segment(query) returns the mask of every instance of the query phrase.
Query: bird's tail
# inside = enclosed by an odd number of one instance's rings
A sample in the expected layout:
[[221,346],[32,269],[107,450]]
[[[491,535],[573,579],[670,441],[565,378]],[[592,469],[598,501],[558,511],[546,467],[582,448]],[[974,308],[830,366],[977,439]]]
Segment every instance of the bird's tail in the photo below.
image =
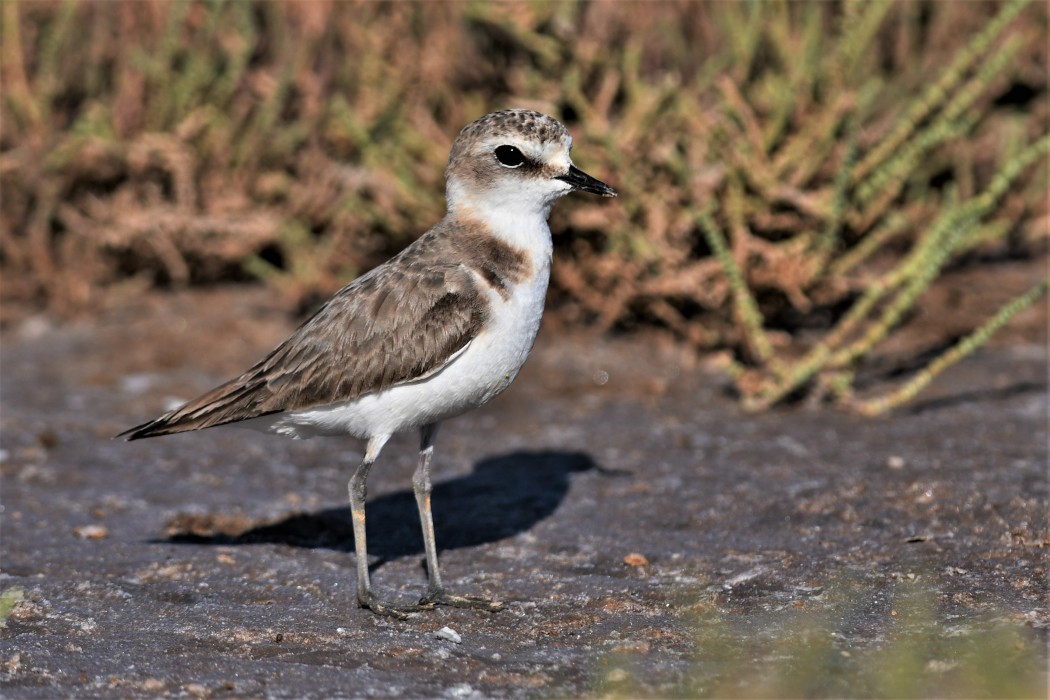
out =
[[260,387],[265,384],[246,374],[222,385],[153,420],[129,429],[115,436],[128,441],[203,429],[250,419],[281,412],[284,408],[274,408],[259,405]]

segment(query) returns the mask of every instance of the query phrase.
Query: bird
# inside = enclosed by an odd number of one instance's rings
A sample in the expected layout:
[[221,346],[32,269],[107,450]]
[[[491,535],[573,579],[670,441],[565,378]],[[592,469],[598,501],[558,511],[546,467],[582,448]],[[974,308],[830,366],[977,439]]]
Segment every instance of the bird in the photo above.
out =
[[[441,605],[498,612],[504,603],[481,596],[448,593],[440,576],[431,504],[431,462],[439,423],[485,404],[510,386],[533,347],[542,316],[550,274],[553,248],[548,218],[556,199],[575,191],[615,198],[615,189],[577,168],[570,157],[572,138],[567,128],[554,117],[521,108],[489,113],[464,127],[452,144],[445,175],[446,214],[438,223],[392,258],[344,286],[280,344],[249,370],[155,419],[120,433],[115,437],[134,440],[232,424],[295,438],[349,435],[366,441],[363,458],[349,479],[348,490],[355,544],[358,605],[375,613],[405,620],[411,613]],[[412,483],[421,523],[428,581],[426,591],[415,605],[383,600],[372,588],[368,567],[365,506],[368,474],[392,434],[418,429],[421,444]]]

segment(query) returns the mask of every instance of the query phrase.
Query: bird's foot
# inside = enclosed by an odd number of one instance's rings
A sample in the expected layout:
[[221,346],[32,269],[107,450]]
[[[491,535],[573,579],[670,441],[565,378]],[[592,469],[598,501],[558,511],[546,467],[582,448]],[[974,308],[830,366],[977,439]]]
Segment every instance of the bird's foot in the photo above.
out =
[[369,593],[366,597],[358,599],[360,607],[367,609],[378,615],[392,617],[398,620],[403,621],[407,620],[410,614],[416,612],[434,608],[433,604],[424,604],[421,600],[419,604],[411,605],[396,604],[382,601]]
[[429,592],[420,599],[419,603],[421,607],[448,606],[453,607],[486,610],[492,612],[496,612],[505,609],[504,603],[481,596],[449,594],[443,590]]

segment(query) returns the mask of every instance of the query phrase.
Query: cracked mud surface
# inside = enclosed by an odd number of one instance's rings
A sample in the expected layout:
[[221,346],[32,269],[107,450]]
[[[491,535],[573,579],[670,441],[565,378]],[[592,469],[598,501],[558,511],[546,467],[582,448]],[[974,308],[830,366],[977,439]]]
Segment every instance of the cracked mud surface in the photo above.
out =
[[[1045,646],[1050,615],[1047,579],[1047,401],[1045,344],[1017,343],[983,351],[948,373],[912,407],[884,419],[864,420],[830,410],[783,409],[757,417],[740,413],[717,376],[706,373],[686,353],[662,342],[564,337],[547,327],[515,386],[487,407],[444,424],[437,438],[433,503],[444,578],[451,592],[488,594],[507,602],[497,614],[440,608],[398,623],[357,608],[346,482],[363,449],[354,439],[289,440],[231,428],[125,444],[108,437],[238,372],[284,336],[291,324],[258,290],[219,290],[147,297],[115,306],[91,322],[57,325],[36,317],[4,332],[2,363],[2,591],[22,590],[0,633],[0,687],[6,697],[101,696],[568,696],[601,690],[611,664],[624,662],[643,689],[661,695],[718,669],[705,661],[699,620],[716,610],[722,625],[758,637],[771,635],[801,610],[835,617],[835,644],[844,651],[877,647],[890,635],[902,591],[921,588],[933,595],[932,629],[947,635],[988,619],[1019,628]],[[425,589],[421,538],[411,490],[416,436],[392,439],[371,474],[368,519],[373,582],[379,592],[410,603]]]

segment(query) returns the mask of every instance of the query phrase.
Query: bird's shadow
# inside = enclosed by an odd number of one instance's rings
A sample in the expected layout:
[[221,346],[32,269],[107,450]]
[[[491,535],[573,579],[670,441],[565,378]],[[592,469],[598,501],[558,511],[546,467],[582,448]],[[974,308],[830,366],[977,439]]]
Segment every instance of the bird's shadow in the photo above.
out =
[[[432,493],[433,515],[438,547],[442,550],[470,547],[497,541],[527,530],[553,513],[567,494],[571,474],[595,470],[606,472],[585,453],[547,451],[543,452],[519,452],[480,460],[470,474],[434,484]],[[337,507],[310,513],[293,514],[278,522],[253,527],[244,531],[202,534],[191,527],[177,527],[164,543],[234,545],[275,543],[298,547],[353,551],[354,539],[349,507]],[[382,562],[423,552],[421,529],[414,494],[410,488],[367,501],[368,552]]]

